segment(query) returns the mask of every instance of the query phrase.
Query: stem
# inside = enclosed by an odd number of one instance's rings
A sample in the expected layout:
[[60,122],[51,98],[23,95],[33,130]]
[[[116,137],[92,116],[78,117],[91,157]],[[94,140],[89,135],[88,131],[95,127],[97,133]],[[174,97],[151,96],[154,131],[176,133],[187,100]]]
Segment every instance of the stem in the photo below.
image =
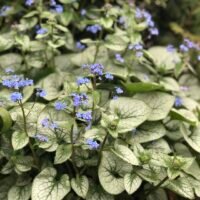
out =
[[144,196],[147,197],[152,193],[156,191],[160,186],[168,180],[168,176],[166,176],[163,180],[159,182],[156,186],[150,189]]
[[[28,137],[29,137],[28,134],[27,128],[26,117],[23,105],[21,101],[19,101],[19,105],[21,109],[23,117],[23,120],[24,130],[27,136]],[[39,162],[37,156],[35,152],[32,144],[29,138],[29,143],[28,144],[33,156],[35,164],[37,165],[35,166],[38,166],[39,169]]]
[[101,31],[99,35],[99,38],[98,43],[96,48],[95,57],[94,55],[93,65],[96,61],[99,50],[100,46],[100,43],[101,45],[100,41],[103,35],[103,31]]
[[[75,164],[75,159],[74,148],[73,133],[74,122],[71,128],[70,137],[72,148],[72,164],[74,169],[76,173],[77,176],[79,173],[79,172]],[[75,109],[74,107],[73,115],[75,118]]]
[[97,166],[99,166],[100,165],[102,152],[105,144],[108,136],[108,132],[107,132],[102,143],[99,153],[99,156]]

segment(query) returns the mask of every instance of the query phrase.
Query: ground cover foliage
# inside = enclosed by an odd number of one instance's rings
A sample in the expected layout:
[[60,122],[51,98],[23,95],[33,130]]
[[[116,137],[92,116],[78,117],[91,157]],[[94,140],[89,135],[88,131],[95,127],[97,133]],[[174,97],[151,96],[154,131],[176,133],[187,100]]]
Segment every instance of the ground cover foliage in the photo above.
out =
[[[186,1],[178,6],[172,0],[142,1],[137,2],[121,0],[106,1],[84,0],[42,0],[0,1],[0,143],[0,200],[78,200],[82,199],[91,200],[128,200],[139,199],[156,200],[197,199],[200,195],[200,127],[199,123],[200,111],[199,73],[200,53],[198,30],[199,1]],[[191,16],[192,22],[186,23],[184,16]],[[182,10],[187,11],[185,15],[180,14]],[[162,12],[167,13],[164,18]],[[162,23],[166,17],[166,24]]]

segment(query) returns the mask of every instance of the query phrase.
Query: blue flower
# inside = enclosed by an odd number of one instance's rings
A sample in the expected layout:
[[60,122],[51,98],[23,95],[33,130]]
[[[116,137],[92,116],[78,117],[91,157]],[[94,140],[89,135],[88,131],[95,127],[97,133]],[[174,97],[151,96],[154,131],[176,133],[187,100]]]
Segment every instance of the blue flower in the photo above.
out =
[[9,74],[14,72],[15,71],[11,68],[6,68],[5,71],[5,73]]
[[80,119],[87,120],[85,121],[90,122],[92,119],[92,112],[90,111],[86,111],[88,112],[84,112],[82,113],[80,112],[76,113],[76,117]]
[[189,49],[186,45],[182,44],[181,44],[179,48],[180,48],[180,51],[184,52],[188,52],[189,50]]
[[83,77],[78,77],[77,80],[77,85],[79,86],[85,84],[90,83],[90,79]]
[[72,93],[71,95],[73,99],[73,104],[76,108],[77,107],[83,104],[87,104],[88,102],[88,98],[86,94],[84,93],[79,94],[75,93]]
[[107,72],[105,75],[105,78],[109,80],[113,80],[114,79],[113,75]]
[[124,59],[121,57],[121,54],[117,54],[119,53],[115,54],[115,56],[116,60],[122,63],[124,63]]
[[33,80],[31,79],[24,79],[21,77],[17,75],[14,75],[10,77],[6,79],[5,78],[2,82],[2,85],[8,87],[8,88],[12,88],[17,89],[22,88],[24,87],[33,85]]
[[23,98],[21,93],[19,92],[15,92],[11,93],[10,97],[11,101],[16,102],[23,100],[21,99]]
[[149,30],[151,35],[159,35],[159,30],[158,29],[154,27],[155,28],[150,28]]
[[53,129],[57,129],[58,128],[58,124],[54,122],[50,124],[50,128]]
[[26,6],[31,6],[34,2],[34,0],[26,0],[25,3]]
[[186,45],[189,49],[194,48],[195,48],[195,43],[186,38],[185,37],[184,41]]
[[67,106],[65,105],[67,104],[60,101],[56,101],[58,102],[55,102],[54,106],[57,111],[58,109],[58,111],[66,109]]
[[49,140],[47,136],[41,134],[37,134],[33,137],[36,139],[40,141],[41,142],[48,142],[48,140]]
[[135,43],[137,44],[130,44],[129,47],[130,50],[134,50],[138,51],[139,50],[143,50],[143,45],[139,43]]
[[56,1],[54,0],[50,0],[50,4],[51,6],[55,6],[56,5]]
[[90,66],[90,70],[92,74],[100,76],[104,75],[103,74],[104,66],[100,64],[96,63],[95,64],[91,64]]
[[11,10],[12,7],[8,6],[3,6],[0,10],[0,16],[6,16],[7,12],[10,10]]
[[200,61],[200,55],[198,55],[197,58],[198,61]]
[[98,149],[99,145],[97,142],[92,139],[87,139],[86,142],[87,145],[89,145],[89,147],[91,150],[94,149]]
[[143,12],[140,8],[136,8],[135,13],[135,17],[138,19],[142,19],[144,17]]
[[42,35],[48,32],[49,31],[45,28],[38,28],[36,31],[37,36],[38,35]]
[[122,16],[118,19],[118,23],[121,24],[121,25],[125,23],[125,18],[126,17]]
[[80,41],[76,42],[76,48],[81,50],[85,49],[86,46],[80,42],[78,42]]
[[115,90],[117,94],[122,94],[123,92],[123,90],[119,87],[115,87]]
[[136,51],[136,55],[135,53],[136,57],[142,57],[143,56],[143,52],[141,51]]
[[166,49],[167,49],[167,51],[172,53],[175,52],[175,49],[173,45],[171,44],[169,44]]
[[81,9],[80,14],[82,15],[80,16],[85,16],[87,12],[85,9]]
[[45,97],[47,95],[46,91],[40,88],[35,89],[37,90],[36,95],[37,96],[41,97]]
[[63,13],[64,9],[62,5],[58,4],[56,4],[56,6],[55,4],[51,10],[52,11],[58,13]]
[[47,118],[45,118],[41,121],[41,125],[46,128],[50,127],[49,126],[49,119]]
[[88,26],[86,29],[87,31],[92,33],[95,34],[99,31],[103,30],[102,29],[102,27],[100,25],[96,24],[94,25]]
[[183,105],[183,101],[182,98],[177,96],[175,99],[175,101],[174,106],[177,107],[181,107]]

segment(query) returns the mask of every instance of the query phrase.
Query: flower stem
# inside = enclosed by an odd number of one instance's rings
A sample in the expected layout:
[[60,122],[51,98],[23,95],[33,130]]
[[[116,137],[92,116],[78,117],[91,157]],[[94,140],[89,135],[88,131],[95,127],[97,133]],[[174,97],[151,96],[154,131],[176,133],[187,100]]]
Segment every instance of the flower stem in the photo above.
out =
[[99,156],[97,166],[99,166],[101,161],[102,153],[104,146],[106,142],[108,136],[108,132],[107,132],[101,145],[101,147],[99,151]]
[[[23,105],[21,101],[19,101],[19,105],[21,109],[23,118],[23,122],[24,130],[27,136],[28,137],[29,137],[28,134],[27,128],[26,117]],[[32,144],[30,139],[29,138],[29,142],[28,144],[33,156],[34,161],[38,169],[39,169],[39,161],[36,154],[34,150],[34,148]]]

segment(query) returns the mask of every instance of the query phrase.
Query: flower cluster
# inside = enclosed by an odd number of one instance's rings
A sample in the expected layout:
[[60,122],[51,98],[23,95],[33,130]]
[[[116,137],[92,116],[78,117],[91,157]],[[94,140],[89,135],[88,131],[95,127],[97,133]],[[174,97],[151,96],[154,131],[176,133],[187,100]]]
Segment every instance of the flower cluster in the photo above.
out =
[[86,48],[86,46],[80,42],[78,42],[80,41],[76,42],[76,48],[80,50],[82,50]]
[[114,79],[113,75],[108,72],[105,74],[105,78],[109,80],[113,80]]
[[92,149],[98,149],[99,145],[97,142],[92,139],[88,139],[87,138],[86,143],[92,151]]
[[118,62],[123,63],[124,63],[124,58],[122,58],[121,54],[117,54],[119,53],[115,54],[115,57]]
[[143,56],[143,50],[142,52],[143,48],[142,44],[138,43],[135,44],[130,44],[128,48],[131,50],[134,50],[135,52],[136,57],[140,57]]
[[14,75],[10,77],[5,79],[2,81],[2,85],[8,87],[8,88],[19,89],[24,87],[33,85],[33,80],[31,79],[25,78],[27,79],[21,78],[23,77],[16,75]]
[[57,129],[58,127],[58,125],[54,122],[49,122],[51,121],[47,118],[45,118],[41,121],[41,125],[46,128]]
[[34,0],[26,0],[25,3],[26,6],[31,6],[34,2]]
[[183,105],[183,101],[182,98],[177,96],[175,99],[174,106],[177,107],[181,107]]
[[41,97],[45,97],[47,95],[46,91],[40,88],[37,88],[36,91],[36,96]]
[[64,10],[62,5],[58,4],[57,4],[55,0],[50,0],[51,11],[58,13],[63,13],[63,9]]
[[36,34],[39,35],[43,35],[47,33],[49,31],[45,28],[40,27],[36,27]]
[[49,140],[47,136],[41,134],[37,134],[33,137],[36,139],[41,142],[48,142]]
[[102,29],[102,27],[100,25],[96,24],[94,25],[88,26],[86,29],[87,31],[92,33],[95,34],[99,31],[103,30]]
[[77,118],[85,120],[88,122],[90,122],[92,119],[92,112],[90,111],[86,111],[88,112],[84,112],[80,113],[82,112],[77,112],[76,115]]
[[79,86],[85,84],[90,83],[90,79],[89,79],[85,77],[78,77],[77,80],[77,85]]
[[11,8],[10,6],[3,6],[0,10],[0,16],[6,16],[7,12],[12,9]]
[[158,30],[155,26],[155,22],[154,22],[150,13],[145,10],[141,10],[140,8],[136,8],[136,10],[135,15],[136,19],[140,19],[142,20],[144,19],[148,26],[150,34],[153,35],[159,35],[159,31]]
[[67,106],[66,103],[60,101],[56,101],[58,102],[55,102],[54,106],[56,110],[61,111],[61,110],[65,110]]
[[182,43],[179,47],[180,51],[184,53],[189,51],[190,49],[194,49],[199,50],[199,46],[193,42],[186,38],[185,37],[183,44]]
[[166,49],[167,49],[167,51],[171,53],[175,52],[175,49],[173,45],[169,44]]
[[88,96],[84,93],[79,93],[81,94],[76,93],[72,93],[71,95],[73,99],[73,104],[76,108],[77,107],[81,105],[89,103],[88,102]]
[[22,98],[23,98],[21,93],[19,92],[14,92],[12,93],[11,93],[10,97],[11,101],[16,102],[18,102],[22,100]]

